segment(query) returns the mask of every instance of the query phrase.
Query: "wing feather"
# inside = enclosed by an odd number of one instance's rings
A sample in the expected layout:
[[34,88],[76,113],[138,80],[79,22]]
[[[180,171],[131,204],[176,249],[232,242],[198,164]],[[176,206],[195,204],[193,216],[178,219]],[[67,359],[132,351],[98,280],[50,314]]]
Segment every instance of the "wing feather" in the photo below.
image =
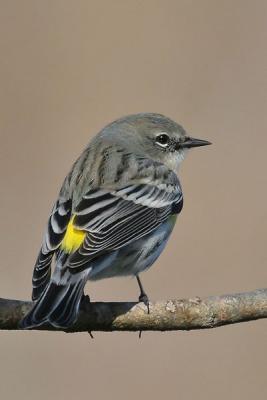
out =
[[172,214],[177,210],[181,211],[181,207],[176,206],[182,203],[182,193],[178,178],[176,178],[175,182],[171,184],[152,185],[146,184],[132,185],[112,191],[100,189],[99,192],[95,190],[87,193],[83,198],[75,211],[75,217],[73,222],[76,229],[81,229],[87,231],[86,237],[82,245],[75,253],[71,255],[68,264],[68,268],[74,273],[84,269],[90,260],[103,254],[103,252],[119,249],[123,246],[146,235],[155,229]]

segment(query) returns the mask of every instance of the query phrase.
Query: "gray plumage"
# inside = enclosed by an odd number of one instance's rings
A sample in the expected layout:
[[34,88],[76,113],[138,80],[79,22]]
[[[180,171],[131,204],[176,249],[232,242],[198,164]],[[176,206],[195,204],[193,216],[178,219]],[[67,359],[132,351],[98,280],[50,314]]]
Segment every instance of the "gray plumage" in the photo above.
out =
[[[190,138],[182,127],[170,119],[161,115],[148,113],[128,116],[113,122],[103,129],[89,144],[78,159],[65,179],[47,225],[47,229],[33,273],[33,292],[32,297],[35,302],[33,308],[21,323],[23,328],[32,328],[44,323],[49,323],[57,327],[66,328],[75,322],[86,281],[126,275],[137,275],[152,265],[164,248],[174,226],[176,215],[182,210],[183,198],[180,183],[175,172],[183,159],[188,148],[210,144],[208,142]],[[55,268],[51,279],[51,262],[55,257]]]

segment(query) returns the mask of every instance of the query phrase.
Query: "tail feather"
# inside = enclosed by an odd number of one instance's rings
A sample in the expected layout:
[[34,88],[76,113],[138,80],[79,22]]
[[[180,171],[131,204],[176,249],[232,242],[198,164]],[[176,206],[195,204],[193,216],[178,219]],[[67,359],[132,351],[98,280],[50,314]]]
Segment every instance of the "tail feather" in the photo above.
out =
[[76,320],[78,315],[79,307],[87,277],[85,277],[83,273],[82,276],[76,276],[72,281],[61,283],[56,283],[55,281],[51,280],[47,288],[39,300],[34,305],[32,309],[21,322],[20,325],[23,329],[31,329],[49,322],[53,326],[61,328],[66,328],[73,324]]
[[65,297],[68,301],[61,301],[58,305],[52,312],[49,318],[51,322],[52,320],[54,326],[62,327],[62,326],[66,327],[70,326],[74,323],[77,318],[79,309],[80,302],[83,295],[85,282],[81,281],[76,283],[74,287],[70,287],[67,292]]

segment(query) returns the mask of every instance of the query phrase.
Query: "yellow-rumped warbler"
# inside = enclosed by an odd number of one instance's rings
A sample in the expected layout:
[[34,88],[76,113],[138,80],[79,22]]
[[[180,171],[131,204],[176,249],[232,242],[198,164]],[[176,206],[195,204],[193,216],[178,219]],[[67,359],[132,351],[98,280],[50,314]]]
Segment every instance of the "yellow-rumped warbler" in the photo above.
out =
[[[90,143],[75,163],[64,182],[49,219],[42,246],[34,268],[32,281],[33,287],[32,298],[36,303],[20,324],[24,328],[32,328],[47,322],[56,327],[66,328],[75,322],[87,280],[96,280],[110,277],[132,275],[136,277],[141,291],[139,300],[149,304],[138,274],[150,267],[162,252],[173,229],[176,219],[183,206],[183,197],[180,184],[175,172],[189,148],[211,144],[206,141],[192,138],[187,135],[183,127],[161,114],[145,113],[128,116],[115,121],[104,128]],[[51,278],[51,264],[55,256],[55,268]]]

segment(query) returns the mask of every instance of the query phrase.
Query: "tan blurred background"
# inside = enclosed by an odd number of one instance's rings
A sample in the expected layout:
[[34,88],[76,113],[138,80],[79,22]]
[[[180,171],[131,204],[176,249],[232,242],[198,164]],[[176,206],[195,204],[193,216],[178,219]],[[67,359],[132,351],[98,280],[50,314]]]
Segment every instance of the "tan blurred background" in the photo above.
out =
[[[180,172],[185,198],[185,207],[166,251],[153,268],[142,277],[151,300],[227,293],[250,290],[266,286],[267,184],[266,170],[267,166],[267,52],[267,2],[258,0],[152,0],[72,1],[0,0],[0,124],[1,146],[0,158],[1,204],[0,208],[1,234],[0,296],[21,299],[30,298],[32,268],[38,251],[47,217],[60,185],[71,164],[91,137],[107,123],[116,118],[129,113],[149,111],[164,113],[181,123],[196,137],[210,140],[214,143],[212,147],[191,151]],[[266,367],[267,324],[264,320],[206,331],[166,333],[144,333],[141,342],[135,333],[97,333],[93,342],[87,334],[71,334],[40,332],[0,332],[0,399],[22,399],[149,399],[263,399],[267,398]],[[94,300],[136,300],[138,293],[136,282],[131,279],[117,279],[88,284],[86,288]]]

